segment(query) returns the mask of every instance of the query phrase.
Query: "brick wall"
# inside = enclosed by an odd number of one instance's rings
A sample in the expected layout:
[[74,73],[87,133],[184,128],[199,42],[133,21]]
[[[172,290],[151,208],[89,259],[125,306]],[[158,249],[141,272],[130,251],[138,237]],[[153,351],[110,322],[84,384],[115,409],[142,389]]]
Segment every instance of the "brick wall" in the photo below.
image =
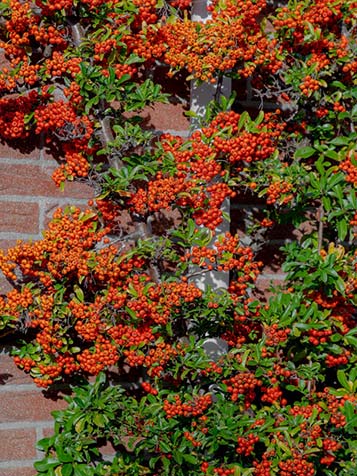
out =
[[[80,183],[71,183],[66,186],[65,192],[61,192],[53,183],[51,175],[57,164],[39,145],[28,150],[20,150],[1,145],[0,150],[0,247],[5,249],[19,240],[41,239],[41,233],[56,207],[72,204],[85,206],[92,193],[90,187]],[[36,473],[31,465],[40,455],[36,453],[35,442],[44,436],[44,431],[52,427],[51,411],[65,406],[63,400],[54,401],[43,396],[30,377],[17,369],[9,355],[10,342],[8,337],[5,345],[4,340],[0,348],[0,476],[30,476]],[[10,287],[6,280],[0,277],[0,294],[5,293]]]
[[[63,192],[56,188],[51,179],[51,174],[58,164],[41,145],[30,145],[27,151],[16,147],[12,148],[0,144],[0,248],[6,249],[18,240],[35,240],[41,238],[41,233],[56,208],[71,204],[85,206],[93,191],[83,183],[67,183]],[[32,476],[37,473],[33,468],[33,462],[42,457],[35,447],[36,441],[52,432],[52,423],[51,411],[65,407],[65,403],[61,397],[52,398],[36,387],[29,376],[18,370],[9,355],[11,336],[0,340],[0,476]],[[184,100],[182,104],[171,104],[145,109],[143,114],[147,128],[173,133],[186,134],[189,124],[184,114]],[[282,228],[275,231],[273,235],[267,237],[268,245],[261,253],[261,258],[269,256],[271,261],[265,268],[259,280],[259,287],[263,291],[267,288],[272,280],[279,281],[284,277],[280,270],[279,246],[287,239],[293,239],[288,230]],[[248,197],[240,197],[237,202],[231,205],[232,221],[231,225],[232,231],[244,232],[244,222],[250,213],[259,213],[263,204],[253,203]],[[0,276],[0,295],[11,288],[4,278]],[[177,88],[177,83],[164,83],[168,93]],[[187,90],[182,92],[182,97],[187,99]],[[110,448],[105,448],[103,452],[110,453]]]
[[[30,145],[27,150],[16,146],[12,148],[0,143],[0,248],[5,249],[15,244],[17,240],[35,240],[41,238],[41,233],[55,210],[68,204],[86,206],[88,200],[92,195],[91,188],[83,183],[67,183],[63,192],[54,185],[51,176],[58,164],[41,145]],[[61,396],[53,397],[46,395],[33,384],[31,377],[16,368],[9,354],[11,343],[11,336],[0,339],[0,476],[32,476],[37,473],[33,468],[33,462],[41,458],[41,453],[35,450],[36,441],[52,433],[52,422],[51,411],[65,407],[65,403]],[[146,127],[157,130],[182,133],[187,130],[189,124],[182,105],[167,104],[152,108],[147,108],[143,113]],[[11,288],[5,279],[0,275],[0,294],[4,294]],[[110,453],[110,448],[104,448],[103,453]]]
[[32,466],[34,461],[40,456],[36,450],[35,445],[36,441],[45,436],[45,432],[52,428],[51,411],[64,407],[64,400],[53,400],[44,397],[41,391],[33,383],[30,377],[17,369],[8,353],[9,345],[2,345],[0,353],[0,453],[0,476],[31,476],[36,474]]

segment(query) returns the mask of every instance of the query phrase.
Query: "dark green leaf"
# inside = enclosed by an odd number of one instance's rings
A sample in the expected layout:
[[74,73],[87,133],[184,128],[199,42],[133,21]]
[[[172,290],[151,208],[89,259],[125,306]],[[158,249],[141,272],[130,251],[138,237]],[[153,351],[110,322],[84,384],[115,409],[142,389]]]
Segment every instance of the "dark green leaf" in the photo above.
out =
[[294,156],[297,159],[304,158],[308,158],[315,154],[316,153],[316,149],[312,148],[314,147],[307,146],[296,150]]

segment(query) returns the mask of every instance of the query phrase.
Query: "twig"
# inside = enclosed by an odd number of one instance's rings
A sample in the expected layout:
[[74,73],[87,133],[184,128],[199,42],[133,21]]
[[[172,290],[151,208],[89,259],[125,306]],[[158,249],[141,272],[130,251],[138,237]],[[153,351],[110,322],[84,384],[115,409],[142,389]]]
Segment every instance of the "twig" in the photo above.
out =
[[318,223],[318,250],[319,254],[322,248],[323,236],[323,224],[324,212],[323,205],[321,204],[318,209],[316,215]]

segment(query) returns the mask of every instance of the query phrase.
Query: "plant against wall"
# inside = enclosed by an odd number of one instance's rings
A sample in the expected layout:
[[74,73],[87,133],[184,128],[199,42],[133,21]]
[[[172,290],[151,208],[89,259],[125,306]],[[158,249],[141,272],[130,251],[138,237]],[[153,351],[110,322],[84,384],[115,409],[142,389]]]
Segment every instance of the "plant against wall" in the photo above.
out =
[[[15,362],[45,388],[62,381],[73,383],[73,397],[67,397],[69,408],[55,413],[55,434],[37,443],[46,456],[35,464],[38,474],[60,476],[103,475],[233,475],[237,476],[354,475],[357,467],[356,442],[356,261],[355,228],[357,224],[356,173],[356,1],[290,1],[278,6],[268,1],[212,1],[212,19],[204,24],[191,21],[189,1],[64,0],[60,2],[2,1],[1,45],[8,63],[1,71],[1,138],[13,144],[39,136],[63,161],[53,178],[59,186],[79,177],[93,186],[97,197],[85,211],[73,207],[57,211],[40,241],[19,244],[0,256],[0,268],[14,287],[1,301],[1,326],[8,331],[28,330],[14,346]],[[217,85],[217,100],[209,107],[200,127],[186,139],[165,134],[158,138],[143,128],[139,112],[147,105],[169,99],[149,77],[156,66],[165,66],[170,77],[178,73]],[[312,231],[284,247],[286,284],[274,290],[268,302],[257,298],[255,283],[263,265],[255,255],[266,230],[282,222],[298,228],[307,221]],[[250,248],[243,244],[239,236],[217,233],[225,198],[248,194],[266,201],[266,216],[250,224]],[[277,111],[250,116],[247,111],[232,112],[233,99],[219,98],[222,75],[248,79],[254,99],[278,103]],[[193,277],[211,270],[224,271],[231,275],[229,289],[199,289]],[[208,338],[223,338],[229,349],[210,356],[206,344]],[[107,441],[118,450],[113,461],[106,461],[99,449]],[[98,375],[96,382],[87,383],[90,375]]]

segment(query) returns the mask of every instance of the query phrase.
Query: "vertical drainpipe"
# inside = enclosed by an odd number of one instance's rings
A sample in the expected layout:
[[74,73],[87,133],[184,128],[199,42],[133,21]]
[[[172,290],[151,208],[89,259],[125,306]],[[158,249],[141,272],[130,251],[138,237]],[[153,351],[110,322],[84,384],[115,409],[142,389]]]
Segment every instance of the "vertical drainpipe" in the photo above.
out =
[[[191,100],[190,109],[200,117],[204,116],[207,104],[214,99],[216,94],[217,84],[205,83],[198,85],[196,81],[192,79],[191,84]],[[216,288],[228,288],[229,277],[227,272],[215,272],[206,273],[203,278],[198,280],[197,283],[201,289],[208,285],[213,286]],[[206,10],[210,0],[193,0],[192,3],[191,17],[192,21],[203,22],[207,21],[210,17],[210,13]],[[224,78],[221,89],[221,94],[228,96],[231,94],[231,82],[230,78]],[[224,220],[218,228],[217,230],[217,234],[224,233],[230,229],[228,220]],[[230,200],[226,199],[222,208],[224,212],[228,215],[230,210]],[[191,126],[195,127],[198,121],[193,118]]]
[[[215,98],[217,89],[217,85],[209,83],[203,83],[198,85],[196,81],[192,79],[191,84],[191,98],[190,109],[200,117],[204,116],[206,110],[207,104]],[[208,273],[204,273],[200,278],[195,278],[195,282],[198,287],[203,290],[209,286],[214,289],[222,288],[226,289],[229,284],[229,273],[225,272],[212,271]],[[227,343],[223,340],[219,338],[208,338],[205,342],[204,347],[208,355],[215,361],[219,356],[227,352]],[[191,21],[204,22],[210,18],[210,14],[207,10],[210,0],[192,0]],[[228,96],[231,94],[231,80],[228,78],[224,78],[221,89],[221,94]],[[217,234],[225,233],[230,230],[229,222],[225,219],[217,229]],[[230,200],[226,199],[222,207],[223,211],[228,215],[230,210]],[[198,121],[193,118],[191,125],[194,128]]]

